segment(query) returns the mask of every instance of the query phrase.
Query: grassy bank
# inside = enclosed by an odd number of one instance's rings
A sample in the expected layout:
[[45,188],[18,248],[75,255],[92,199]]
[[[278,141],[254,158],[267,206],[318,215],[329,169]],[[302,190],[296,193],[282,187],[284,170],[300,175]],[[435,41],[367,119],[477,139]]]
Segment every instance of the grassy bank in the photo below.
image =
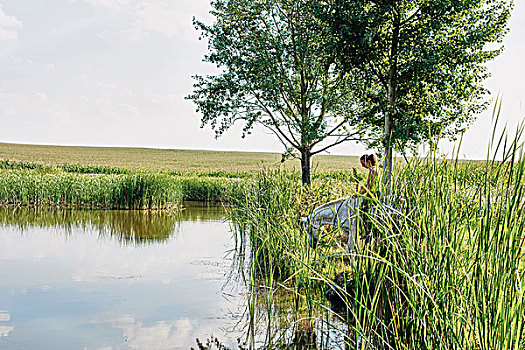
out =
[[[238,188],[251,181],[258,171],[221,170],[209,169],[205,171],[146,170],[95,165],[63,164],[47,164],[39,162],[18,161],[5,159],[0,161],[0,203],[6,205],[120,209],[171,209],[179,207],[183,200],[202,201],[224,201]],[[343,183],[349,184],[364,175],[345,170],[317,171],[314,177],[315,182]],[[285,172],[287,178],[294,183],[300,180],[301,174],[297,171],[289,170]]]
[[[328,183],[307,190],[280,172],[260,174],[239,192],[231,215],[238,226],[237,242],[240,248],[250,245],[250,280],[259,289],[253,289],[249,304],[250,315],[254,320],[280,307],[287,316],[273,321],[274,327],[265,324],[268,341],[278,348],[285,332],[295,328],[294,335],[303,328],[306,319],[311,327],[324,323],[342,322],[346,328],[342,332],[350,349],[522,349],[525,345],[525,287],[524,283],[525,261],[523,256],[525,224],[525,160],[516,144],[506,150],[505,162],[465,163],[454,161],[443,161],[432,155],[425,159],[414,159],[405,167],[396,170],[391,194],[376,201],[372,207],[362,214],[361,231],[355,254],[347,254],[342,244],[345,240],[337,230],[325,232],[317,249],[311,249],[298,221],[299,216],[309,212],[315,205],[348,193],[349,189]],[[337,313],[331,310],[326,297],[337,294],[345,307]],[[294,300],[283,307],[278,305],[283,292]],[[339,275],[339,286],[332,281]]]
[[[0,143],[0,203],[10,205],[126,209],[152,209],[173,208],[179,206],[183,200],[223,201],[235,186],[248,181],[262,169],[287,169],[287,177],[296,180],[300,179],[299,164],[295,159],[281,164],[281,154],[271,153],[227,152],[129,148],[49,146]],[[348,169],[361,167],[357,157],[333,156],[317,156],[313,163],[313,181],[337,181],[347,183],[354,181],[355,175]]]

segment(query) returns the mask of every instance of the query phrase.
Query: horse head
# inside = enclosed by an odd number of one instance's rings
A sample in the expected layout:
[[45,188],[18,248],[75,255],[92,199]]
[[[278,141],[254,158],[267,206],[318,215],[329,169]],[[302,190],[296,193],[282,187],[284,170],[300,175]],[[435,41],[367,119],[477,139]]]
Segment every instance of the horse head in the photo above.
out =
[[300,219],[302,227],[305,233],[308,234],[310,247],[315,248],[317,248],[316,247],[318,243],[318,230],[312,227],[312,225],[310,221],[310,217],[301,217]]

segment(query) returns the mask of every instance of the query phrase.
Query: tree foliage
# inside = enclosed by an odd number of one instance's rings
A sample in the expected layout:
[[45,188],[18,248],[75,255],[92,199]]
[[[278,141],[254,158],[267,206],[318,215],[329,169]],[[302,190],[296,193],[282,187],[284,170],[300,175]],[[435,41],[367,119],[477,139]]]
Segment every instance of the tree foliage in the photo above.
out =
[[486,109],[488,92],[481,83],[489,76],[485,63],[500,54],[503,48],[500,44],[506,32],[512,4],[504,0],[330,0],[318,3],[322,19],[331,29],[332,44],[327,47],[329,52],[336,50],[339,61],[349,70],[360,69],[370,73],[371,81],[367,92],[368,100],[377,105],[379,112],[364,122],[369,125],[368,132],[376,135],[382,134],[381,144],[385,149],[387,157],[386,167],[391,169],[392,147],[403,151],[424,141],[443,136],[453,137],[464,130],[480,111]]
[[302,168],[303,183],[310,183],[310,157],[355,137],[358,131],[355,127],[353,132],[349,132],[349,126],[357,126],[365,114],[372,114],[375,106],[359,99],[365,88],[360,84],[366,79],[359,79],[357,74],[342,73],[336,69],[336,51],[327,52],[326,48],[330,43],[330,27],[316,16],[317,2],[312,0],[215,0],[212,4],[215,21],[211,26],[194,20],[196,26],[209,41],[209,51],[204,60],[219,67],[220,73],[203,77],[197,75],[193,94],[187,97],[196,103],[198,112],[202,113],[202,126],[210,124],[218,137],[236,122],[243,122],[244,135],[249,134],[255,124],[262,125],[276,135],[290,153],[300,152]]

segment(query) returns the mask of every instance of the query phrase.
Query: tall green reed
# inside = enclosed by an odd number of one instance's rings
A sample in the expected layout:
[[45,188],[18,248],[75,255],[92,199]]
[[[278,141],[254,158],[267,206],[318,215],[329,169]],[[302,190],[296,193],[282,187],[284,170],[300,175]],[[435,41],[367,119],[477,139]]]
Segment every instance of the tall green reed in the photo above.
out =
[[0,169],[9,170],[37,170],[45,172],[51,172],[59,170],[70,173],[89,174],[121,174],[132,173],[133,169],[127,169],[123,168],[102,166],[74,164],[59,164],[55,165],[32,162],[17,161],[6,159],[0,160]]
[[[525,342],[524,324],[525,319],[523,275],[525,266],[523,257],[525,218],[524,214],[525,162],[518,135],[508,142],[504,136],[494,141],[491,154],[503,154],[503,161],[467,162],[456,159],[446,160],[434,152],[423,158],[413,158],[397,169],[389,198],[381,198],[362,213],[361,237],[372,236],[370,241],[358,240],[355,255],[336,249],[329,231],[318,250],[310,249],[297,221],[298,217],[312,209],[314,201],[320,203],[341,195],[314,186],[310,195],[316,199],[305,204],[301,199],[304,189],[288,177],[279,173],[265,172],[256,177],[253,182],[238,191],[232,216],[238,227],[238,239],[251,247],[252,283],[271,291],[286,290],[293,296],[293,305],[286,306],[297,322],[305,317],[316,320],[328,309],[324,291],[335,288],[346,306],[343,313],[329,313],[329,317],[335,317],[346,325],[346,343],[351,348],[392,349],[521,349]],[[265,295],[268,318],[277,305]],[[331,281],[342,269],[344,282],[338,287]],[[280,338],[278,332],[267,342],[275,347]]]
[[181,186],[170,177],[151,173],[139,173],[128,175],[99,175],[68,173],[44,173],[25,170],[2,170],[0,174],[0,202],[6,205],[41,206],[123,209],[152,209],[175,208],[181,204],[182,198]]
[[[248,309],[250,328],[255,327],[253,319],[263,311],[266,322],[265,327],[267,343],[271,344],[277,338],[281,348],[286,339],[280,336],[281,329],[286,329],[297,335],[304,329],[305,323],[310,324],[324,288],[312,275],[312,265],[317,269],[327,268],[334,272],[334,265],[330,264],[330,258],[324,257],[309,248],[307,236],[300,229],[300,217],[305,215],[315,207],[333,197],[348,191],[349,184],[340,184],[335,181],[317,182],[311,188],[303,186],[286,171],[263,171],[254,176],[253,180],[239,185],[229,199],[229,214],[236,226],[236,241],[243,258],[248,252],[249,273],[250,293]],[[286,298],[286,307],[282,306]]]

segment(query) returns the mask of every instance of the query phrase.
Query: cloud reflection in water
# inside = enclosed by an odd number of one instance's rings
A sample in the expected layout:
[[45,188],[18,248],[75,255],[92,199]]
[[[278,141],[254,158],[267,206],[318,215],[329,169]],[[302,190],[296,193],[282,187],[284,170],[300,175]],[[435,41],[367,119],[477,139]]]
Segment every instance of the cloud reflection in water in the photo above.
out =
[[[163,217],[161,213],[136,212],[70,211],[0,211],[0,269],[5,277],[0,280],[0,309],[8,309],[10,313],[0,312],[0,320],[14,317],[14,321],[5,325],[0,322],[0,331],[3,337],[42,349],[51,348],[60,340],[64,346],[71,348],[156,348],[188,348],[195,345],[195,339],[215,335],[231,336],[225,329],[237,322],[228,310],[238,308],[238,299],[222,296],[230,264],[225,252],[233,246],[228,223],[221,221],[222,212],[216,209],[206,214],[206,208],[184,211],[181,216]],[[45,334],[48,343],[31,344]],[[240,296],[242,291],[229,288],[226,293]],[[66,327],[58,333],[56,325]]]

